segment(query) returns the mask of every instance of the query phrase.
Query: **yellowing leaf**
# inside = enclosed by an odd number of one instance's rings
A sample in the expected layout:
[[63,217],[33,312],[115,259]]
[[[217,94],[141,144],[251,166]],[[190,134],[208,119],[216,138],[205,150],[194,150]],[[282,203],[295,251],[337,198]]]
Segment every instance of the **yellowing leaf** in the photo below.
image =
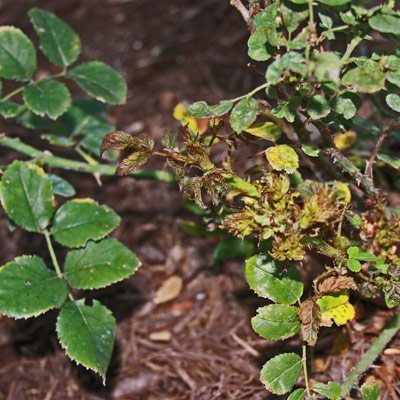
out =
[[346,202],[350,202],[351,200],[351,193],[347,183],[341,182],[335,182],[334,185],[335,190],[339,197],[346,201]]
[[356,134],[352,131],[348,131],[346,132],[337,134],[334,139],[335,144],[338,149],[340,150],[344,150],[350,147],[355,143],[357,138]]
[[176,275],[173,275],[163,282],[162,286],[158,289],[155,295],[153,302],[156,304],[162,304],[174,299],[178,297],[183,287],[183,282],[182,278]]
[[279,139],[282,133],[279,127],[275,124],[271,122],[262,122],[264,123],[259,123],[251,125],[251,126],[244,131],[254,136],[269,140],[275,142]]
[[173,116],[175,119],[181,122],[182,126],[187,126],[190,131],[195,134],[199,133],[200,134],[204,133],[208,127],[208,119],[203,119],[205,118],[200,119],[188,116],[186,107],[183,103],[179,103],[174,109]]
[[319,306],[321,311],[321,325],[326,326],[332,326],[332,320],[338,325],[342,325],[351,320],[355,317],[355,310],[352,304],[349,303],[349,294],[348,290],[343,290],[336,293],[326,294],[316,301]]
[[299,161],[297,153],[293,149],[287,145],[277,145],[279,146],[270,147],[265,151],[266,157],[273,169],[280,171],[284,170],[290,174],[294,172],[299,166]]

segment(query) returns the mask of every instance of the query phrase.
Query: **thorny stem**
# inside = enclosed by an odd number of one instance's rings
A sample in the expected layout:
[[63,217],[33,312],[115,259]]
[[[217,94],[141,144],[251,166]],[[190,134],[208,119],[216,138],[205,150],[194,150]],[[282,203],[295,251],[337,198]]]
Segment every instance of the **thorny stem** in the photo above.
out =
[[[89,173],[98,173],[107,176],[115,176],[116,165],[105,165],[103,164],[93,165],[86,163],[65,158],[54,156],[48,152],[43,152],[18,140],[4,136],[0,136],[0,146],[4,146],[10,148],[33,158],[37,162],[42,165],[47,165],[73,171]],[[166,171],[137,170],[128,175],[136,179],[143,179],[154,180],[172,183],[176,182],[174,176],[170,173]]]
[[372,181],[373,179],[373,164],[377,156],[385,138],[387,137],[388,133],[387,131],[384,131],[378,140],[374,150],[369,159],[366,166],[365,175],[369,176]]
[[303,344],[302,349],[302,359],[304,376],[306,389],[307,395],[310,396],[310,391],[308,378],[307,365],[306,346],[307,345]]
[[391,340],[400,328],[400,313],[395,315],[395,316],[389,326],[386,327],[364,355],[356,366],[342,383],[341,388],[343,397],[349,395],[350,391],[358,382],[361,375],[368,369],[369,369],[375,360]]

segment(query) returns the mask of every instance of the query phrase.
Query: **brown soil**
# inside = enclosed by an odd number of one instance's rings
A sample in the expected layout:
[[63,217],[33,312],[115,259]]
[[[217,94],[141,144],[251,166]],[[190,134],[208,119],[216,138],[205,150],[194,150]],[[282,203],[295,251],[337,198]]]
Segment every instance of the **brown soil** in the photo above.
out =
[[[259,370],[267,359],[283,351],[299,352],[299,339],[276,343],[261,339],[251,330],[250,321],[257,307],[267,303],[250,292],[243,278],[241,260],[213,265],[212,256],[217,238],[190,238],[177,227],[177,218],[195,219],[182,205],[178,188],[171,184],[134,180],[130,178],[102,178],[103,187],[99,187],[92,176],[56,171],[75,185],[79,197],[91,197],[114,208],[122,216],[122,223],[113,235],[134,251],[144,264],[133,277],[109,288],[88,293],[87,299],[96,298],[112,310],[117,320],[116,343],[105,388],[96,375],[71,362],[60,348],[55,333],[56,311],[28,321],[3,318],[0,322],[0,400],[93,400],[97,399],[134,400],[192,399],[197,400],[226,399],[279,399],[267,392],[259,380]],[[228,0],[156,0],[60,0],[2,0],[0,4],[0,23],[20,27],[31,37],[35,37],[26,13],[31,7],[38,6],[54,12],[73,26],[82,38],[83,48],[82,60],[99,59],[112,65],[126,77],[130,89],[127,105],[111,109],[110,116],[120,129],[136,132],[148,131],[159,141],[165,131],[179,126],[172,118],[172,110],[178,101],[203,99],[214,102],[246,93],[258,83],[259,78],[248,71],[246,52],[247,30],[236,11],[230,7]],[[309,359],[314,379],[340,381],[380,331],[391,313],[379,311],[379,306],[358,302],[359,322],[342,329],[322,330],[320,342]],[[22,254],[38,254],[50,263],[43,237],[17,229],[10,233],[2,210],[0,215],[1,265]],[[371,371],[386,390],[386,399],[396,399],[399,382],[399,356],[388,354],[379,359],[380,368]],[[182,293],[173,301],[158,305],[153,302],[155,292],[170,275],[179,275],[185,281]],[[170,330],[173,338],[167,342],[151,341],[148,335],[159,330]],[[35,132],[21,132],[27,142],[46,147]],[[1,164],[9,163],[18,154],[1,148]],[[1,127],[9,134],[16,132],[10,123]],[[62,249],[57,247],[61,261],[65,255]]]

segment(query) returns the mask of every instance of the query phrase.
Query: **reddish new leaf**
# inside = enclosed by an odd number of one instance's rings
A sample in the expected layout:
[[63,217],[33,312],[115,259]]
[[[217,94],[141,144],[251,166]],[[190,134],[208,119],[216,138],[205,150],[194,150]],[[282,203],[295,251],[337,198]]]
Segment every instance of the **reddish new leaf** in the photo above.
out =
[[119,131],[115,131],[106,135],[103,140],[100,151],[101,158],[105,150],[124,150],[124,149],[137,147],[139,145],[139,141],[126,132]]
[[116,175],[123,176],[129,174],[141,167],[147,160],[150,155],[151,155],[151,151],[147,150],[138,151],[123,159],[119,165],[116,170]]
[[299,318],[302,324],[301,329],[303,340],[307,342],[309,346],[314,346],[317,340],[319,327],[320,325],[321,314],[319,305],[316,302],[314,298],[309,299],[301,303],[299,313]]
[[331,276],[326,279],[318,285],[318,291],[320,295],[325,294],[329,292],[339,292],[344,289],[350,289],[357,290],[357,286],[353,278],[349,276]]

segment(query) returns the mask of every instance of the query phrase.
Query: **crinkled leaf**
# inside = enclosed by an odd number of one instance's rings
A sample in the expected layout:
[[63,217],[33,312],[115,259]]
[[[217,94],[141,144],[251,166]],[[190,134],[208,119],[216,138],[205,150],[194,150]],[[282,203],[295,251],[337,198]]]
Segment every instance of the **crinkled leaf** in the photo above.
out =
[[216,247],[213,256],[215,261],[222,261],[226,260],[239,258],[240,259],[245,259],[255,254],[256,247],[254,243],[250,238],[246,238],[242,239],[234,237],[227,237],[220,241]]
[[396,16],[392,15],[382,14],[378,14],[368,19],[368,24],[369,22],[370,27],[380,32],[385,33],[400,34],[400,18]]
[[362,67],[357,67],[350,70],[342,77],[342,83],[346,85],[350,85],[355,87],[359,92],[364,93],[374,93],[384,88],[385,74],[377,68],[370,68],[367,66]]
[[332,318],[337,325],[342,325],[355,317],[355,310],[353,306],[349,303],[349,295],[348,290],[343,290],[336,293],[324,295],[316,301],[320,308],[321,312],[321,323],[325,326],[332,326]]
[[339,114],[344,115],[342,116],[346,119],[351,119],[355,115],[357,111],[356,107],[351,99],[343,96],[338,96],[340,97],[337,97],[330,103],[333,110]]
[[47,58],[53,63],[61,67],[67,67],[77,60],[81,51],[81,43],[78,34],[66,23],[53,14],[40,8],[34,8],[29,11],[29,16],[40,39],[40,48]]
[[188,116],[198,118],[207,118],[211,116],[211,112],[210,108],[206,102],[204,101],[201,101],[194,103],[188,108],[187,113]]
[[310,145],[302,145],[302,149],[305,154],[311,157],[318,157],[319,151],[319,150],[316,146]]
[[16,103],[14,103],[10,101],[0,101],[0,115],[1,115],[6,118],[12,118],[16,117],[23,108],[24,107]]
[[331,381],[326,384],[324,384],[319,382],[315,384],[312,388],[312,390],[326,397],[331,400],[340,400],[341,392],[341,386],[336,383]]
[[269,340],[283,340],[293,336],[300,331],[300,321],[298,315],[298,308],[296,307],[285,305],[275,304],[264,307],[258,308],[256,316],[252,318],[251,323],[254,330],[257,333],[262,337]]
[[297,389],[290,394],[287,400],[304,400],[305,396],[305,389],[300,388],[298,389]]
[[274,53],[274,48],[268,43],[268,39],[264,31],[257,31],[251,35],[248,41],[248,53],[249,57],[256,61],[265,61],[271,58]]
[[328,115],[330,111],[330,108],[328,100],[326,100],[324,96],[316,95],[311,98],[308,103],[307,107],[307,111],[311,118],[314,119],[319,119],[324,117]]
[[62,279],[58,278],[55,272],[48,269],[42,259],[37,256],[23,256],[17,258],[0,268],[0,312],[8,316],[16,318],[26,318],[39,315],[55,307],[60,307],[68,296],[68,288],[66,282]]
[[93,199],[74,199],[63,204],[56,212],[51,232],[54,236],[55,240],[61,244],[68,247],[81,247],[85,245],[88,240],[98,240],[113,231],[120,224],[120,217],[109,207],[105,205],[99,206]]
[[48,81],[44,80],[25,86],[23,94],[25,105],[34,113],[43,117],[46,113],[50,118],[54,120],[67,111],[71,104],[71,96],[66,86],[58,81]]
[[291,353],[283,353],[274,357],[265,363],[261,371],[261,380],[272,393],[280,395],[289,392],[297,381],[301,373],[302,367],[302,360],[297,354]]
[[302,4],[295,4],[288,0],[284,0],[281,4],[281,13],[284,25],[290,33],[294,32],[300,25],[308,16],[309,11],[307,6]]
[[221,101],[219,104],[212,106],[210,106],[212,117],[218,117],[224,115],[230,111],[233,106],[233,102],[230,100],[223,100],[225,101]]
[[135,254],[132,252],[121,243],[115,239],[107,238],[99,242],[95,242],[89,241],[86,247],[82,249],[72,249],[67,255],[64,266],[64,274],[68,282],[72,287],[80,289],[96,289],[108,286],[112,284],[128,277],[134,273],[140,265],[140,263]]
[[29,80],[35,71],[37,66],[36,52],[32,43],[26,35],[18,28],[7,26],[2,26],[0,29],[0,77],[8,79],[16,79],[22,81]]
[[335,53],[331,52],[319,53],[315,52],[313,55],[312,62],[313,73],[317,81],[323,82],[328,79],[335,82],[339,80],[339,75],[341,67],[340,59]]
[[74,188],[69,182],[62,178],[54,174],[48,174],[48,176],[53,186],[53,190],[54,194],[55,194],[66,197],[71,197],[75,195],[76,193]]
[[41,232],[47,227],[54,212],[52,184],[42,168],[32,163],[18,161],[14,161],[7,169],[2,178],[0,187],[3,206],[9,218],[26,230],[36,232]]
[[269,140],[275,142],[281,137],[282,133],[281,129],[275,124],[272,122],[262,122],[264,123],[259,123],[251,125],[250,127],[245,130],[245,132],[249,133],[254,136]]
[[250,197],[259,198],[261,195],[257,188],[250,182],[246,180],[234,175],[229,175],[228,174],[224,175],[224,179],[225,178],[227,183],[245,195]]
[[253,23],[257,30],[261,30],[267,28],[277,28],[278,24],[276,20],[279,14],[278,13],[279,4],[278,3],[274,3],[257,13],[257,14],[254,19]]
[[106,135],[103,140],[101,145],[100,152],[101,158],[105,150],[123,150],[129,148],[134,148],[138,146],[138,141],[134,139],[132,135],[128,133],[120,131],[116,131]]
[[349,221],[353,226],[357,226],[358,227],[362,225],[362,218],[357,214],[351,211],[348,211],[346,214],[346,216]]
[[304,342],[305,340],[309,346],[313,346],[316,344],[318,337],[318,332],[320,324],[321,314],[319,307],[314,298],[310,298],[301,303],[299,313],[299,318],[301,322],[301,330]]
[[383,293],[384,291],[386,305],[390,308],[397,307],[400,303],[400,285],[397,281],[396,283],[392,283],[386,284],[383,288]]
[[114,331],[116,323],[111,311],[102,305],[96,300],[93,301],[93,306],[88,306],[84,304],[85,299],[81,299],[74,302],[69,302],[64,305],[57,319],[56,330],[61,345],[71,359],[96,372],[102,376],[104,383],[114,344]]
[[361,391],[363,398],[363,400],[379,400],[380,391],[377,383],[370,384],[364,383],[361,387]]
[[396,94],[392,93],[386,96],[386,102],[388,106],[392,109],[397,112],[400,112],[400,96]]
[[232,128],[235,132],[239,133],[246,129],[255,121],[257,114],[258,105],[256,100],[251,97],[249,98],[246,97],[239,102],[233,109],[231,113],[230,119],[230,123]]
[[344,289],[350,289],[357,290],[357,286],[353,278],[349,276],[343,275],[338,276],[332,276],[325,279],[322,282],[318,284],[318,291],[320,295],[325,294],[329,292],[339,292]]
[[285,170],[289,174],[293,173],[299,166],[299,161],[297,153],[288,145],[278,145],[276,146],[270,147],[265,151],[266,157],[273,169],[280,171]]
[[126,102],[127,87],[124,78],[112,68],[102,62],[96,61],[91,61],[79,65],[70,70],[67,74],[67,77],[72,79],[86,92],[97,100],[103,102],[111,104],[122,104]]
[[301,296],[303,292],[303,285],[300,274],[292,264],[285,270],[281,272],[281,263],[273,260],[270,256],[260,254],[252,257],[246,262],[245,269],[245,273],[246,279],[251,289],[255,291],[259,296],[268,298],[276,302],[288,305],[294,304]]
[[299,73],[301,75],[305,74],[306,70],[306,67],[304,63],[305,59],[301,54],[294,52],[289,52],[284,55],[279,59],[275,61],[269,66],[267,70],[266,75],[267,82],[273,84],[277,84],[282,75],[285,70],[289,70],[295,73]]
[[138,169],[144,164],[146,163],[148,159],[152,152],[148,150],[141,150],[135,152],[121,161],[116,170],[116,175],[123,176],[128,174]]
[[382,161],[384,162],[393,168],[398,169],[400,169],[400,159],[396,159],[387,155],[382,153],[378,153],[377,158]]

